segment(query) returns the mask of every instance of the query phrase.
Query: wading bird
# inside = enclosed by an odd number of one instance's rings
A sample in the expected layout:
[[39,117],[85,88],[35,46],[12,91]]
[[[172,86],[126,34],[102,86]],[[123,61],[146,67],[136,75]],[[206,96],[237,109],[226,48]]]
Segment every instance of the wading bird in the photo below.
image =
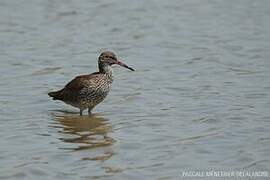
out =
[[82,75],[76,77],[72,80],[62,89],[58,91],[50,92],[47,94],[55,100],[59,100],[64,102],[67,104],[71,105],[80,109],[80,116],[86,108],[88,111],[89,116],[93,108],[105,99],[109,92],[113,81],[112,70],[111,65],[117,64],[133,71],[135,70],[119,61],[114,53],[109,51],[106,51],[101,53],[98,59],[98,63],[99,71],[88,75]]

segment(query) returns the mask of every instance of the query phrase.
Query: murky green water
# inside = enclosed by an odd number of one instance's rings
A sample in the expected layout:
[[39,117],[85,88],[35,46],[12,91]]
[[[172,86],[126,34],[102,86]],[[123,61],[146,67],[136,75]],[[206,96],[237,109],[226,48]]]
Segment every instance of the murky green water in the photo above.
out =
[[[0,73],[0,179],[154,179],[182,179],[182,170],[258,170],[270,172],[270,45],[270,1],[234,0],[182,0],[160,1],[162,0],[136,1],[109,0],[111,1],[65,0],[56,1],[30,0],[1,0],[0,5]],[[48,91],[60,88],[77,75],[94,72],[97,68],[97,57],[103,49],[111,49],[136,71],[131,72],[119,67],[114,68],[115,79],[112,91],[105,101],[94,110],[94,117],[79,116],[78,110],[59,102],[52,101],[47,95]]]

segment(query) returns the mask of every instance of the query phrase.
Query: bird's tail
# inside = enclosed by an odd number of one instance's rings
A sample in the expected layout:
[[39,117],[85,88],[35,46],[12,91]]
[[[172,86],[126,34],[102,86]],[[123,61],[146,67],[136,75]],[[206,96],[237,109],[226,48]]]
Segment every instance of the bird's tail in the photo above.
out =
[[49,92],[48,95],[54,99],[52,100],[59,100],[60,98],[61,91],[62,90],[58,91]]

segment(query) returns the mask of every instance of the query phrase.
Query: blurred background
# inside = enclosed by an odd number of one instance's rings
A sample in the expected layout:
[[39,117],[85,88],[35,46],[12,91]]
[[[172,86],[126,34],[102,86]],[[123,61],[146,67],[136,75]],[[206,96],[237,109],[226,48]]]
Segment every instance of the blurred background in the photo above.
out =
[[[270,0],[176,0],[164,1],[160,0],[134,1],[112,0],[0,0],[0,175],[0,179],[161,179],[181,179],[183,170],[251,170],[270,171],[270,70]],[[123,68],[115,67],[113,88],[106,100],[93,110],[95,116],[79,116],[78,110],[59,102],[52,101],[47,95],[49,91],[61,88],[74,77],[81,74],[87,74],[97,71],[97,57],[102,50],[112,50],[127,64],[137,71],[131,72]]]

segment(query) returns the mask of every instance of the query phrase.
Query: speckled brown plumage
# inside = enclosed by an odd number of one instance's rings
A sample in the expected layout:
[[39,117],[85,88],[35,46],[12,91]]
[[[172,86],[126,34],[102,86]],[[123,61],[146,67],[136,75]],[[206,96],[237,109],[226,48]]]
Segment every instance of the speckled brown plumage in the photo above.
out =
[[62,89],[58,91],[48,93],[49,96],[53,97],[53,100],[60,100],[64,102],[80,109],[81,116],[83,111],[88,108],[88,113],[91,114],[91,110],[98,104],[103,101],[108,94],[111,88],[111,85],[113,81],[111,65],[116,64],[127,68],[133,71],[134,70],[121,62],[117,60],[115,54],[109,51],[104,51],[99,57],[98,61],[99,71],[88,75],[84,75],[78,76],[72,80]]

